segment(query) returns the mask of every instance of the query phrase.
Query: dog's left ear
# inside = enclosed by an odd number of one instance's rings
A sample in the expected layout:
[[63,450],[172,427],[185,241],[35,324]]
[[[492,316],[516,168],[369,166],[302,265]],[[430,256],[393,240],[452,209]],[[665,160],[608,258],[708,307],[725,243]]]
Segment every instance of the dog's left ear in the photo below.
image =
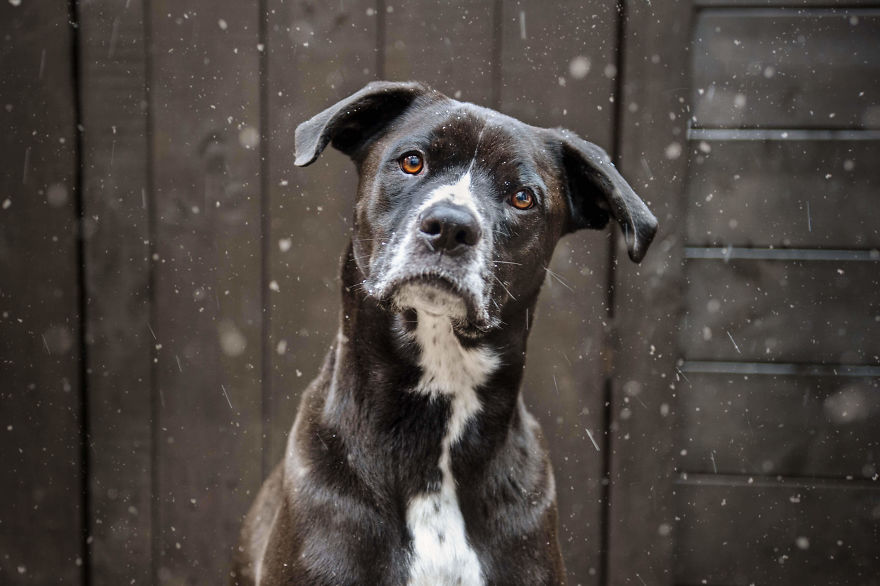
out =
[[623,228],[630,258],[637,263],[641,261],[657,230],[658,223],[654,216],[617,170],[604,150],[564,129],[551,130],[554,141],[559,141],[561,148],[561,163],[567,183],[567,194],[571,213],[569,227],[570,231],[586,228],[600,229],[606,227],[610,214]]
[[295,132],[295,166],[306,166],[314,162],[327,145],[332,142],[333,146],[351,157],[367,142],[410,106],[415,99],[431,91],[423,84],[412,82],[371,82],[359,91],[337,103],[299,125]]

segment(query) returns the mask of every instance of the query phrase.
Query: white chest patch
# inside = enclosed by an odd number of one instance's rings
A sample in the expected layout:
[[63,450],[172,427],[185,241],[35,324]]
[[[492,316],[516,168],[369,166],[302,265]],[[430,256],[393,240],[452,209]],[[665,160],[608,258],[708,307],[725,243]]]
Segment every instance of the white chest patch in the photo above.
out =
[[450,464],[450,448],[460,437],[467,423],[481,408],[475,389],[484,382],[498,364],[498,357],[483,348],[464,349],[458,341],[448,318],[419,311],[415,337],[421,348],[421,363],[423,374],[416,391],[433,396],[445,395],[451,399],[451,414],[441,446],[441,455],[438,463],[442,476],[440,491],[421,494],[411,500],[407,508],[407,525],[413,537],[413,553],[408,586],[476,586],[485,584],[478,558],[468,542]]

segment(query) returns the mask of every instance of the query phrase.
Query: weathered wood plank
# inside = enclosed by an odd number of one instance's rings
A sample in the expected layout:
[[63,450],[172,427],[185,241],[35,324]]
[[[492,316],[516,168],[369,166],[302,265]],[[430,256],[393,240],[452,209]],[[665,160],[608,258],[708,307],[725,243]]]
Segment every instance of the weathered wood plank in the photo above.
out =
[[677,356],[675,332],[681,310],[684,198],[681,194],[686,167],[685,134],[690,111],[686,103],[690,86],[688,77],[691,7],[690,1],[666,0],[647,3],[640,0],[626,2],[622,42],[623,53],[619,167],[659,220],[660,230],[642,265],[631,264],[622,245],[617,247],[614,310],[615,340],[610,432],[611,438],[608,585],[672,584],[671,562],[676,511],[673,502],[675,400],[674,377]]
[[876,423],[880,413],[880,379],[826,376],[770,376],[685,373],[687,380],[680,385],[679,422],[683,448],[680,464],[684,471],[712,474],[746,474],[853,478],[872,479],[880,470],[880,428]]
[[152,569],[151,528],[151,351],[153,342],[149,329],[149,222],[147,205],[148,153],[145,82],[146,56],[142,5],[100,0],[78,4],[80,28],[80,82],[83,134],[83,190],[85,225],[85,271],[86,275],[89,415],[91,465],[89,485],[91,508],[89,532],[91,539],[90,571],[92,584],[149,583]]
[[687,262],[686,272],[688,285],[685,297],[688,308],[681,331],[680,343],[686,358],[697,360],[732,360],[851,364],[880,364],[880,323],[875,318],[880,312],[880,272],[878,262],[823,262],[758,260],[750,261],[691,260]]
[[880,218],[875,212],[879,204],[880,170],[875,162],[880,159],[880,141],[784,141],[692,141],[688,188],[687,240],[689,244],[709,246],[750,246],[852,248],[880,248]]
[[304,170],[293,167],[295,126],[365,85],[377,75],[377,37],[378,17],[375,1],[336,3],[268,1],[268,60],[269,192],[270,224],[268,249],[270,278],[278,286],[270,294],[271,391],[266,396],[266,427],[269,444],[264,465],[266,474],[282,458],[287,435],[292,425],[301,392],[316,374],[338,329],[340,299],[339,261],[348,242],[357,177],[351,161],[330,147],[316,163]]
[[4,3],[0,3],[0,150],[4,161],[0,174],[0,408],[2,414],[0,452],[4,472],[0,476],[0,584],[77,583],[83,576],[82,480],[80,430],[80,332],[77,236],[76,121],[71,30],[67,3]]
[[838,128],[880,128],[880,55],[876,50],[876,39],[880,37],[880,13],[875,9],[854,9],[799,10],[771,9],[737,10],[705,10],[700,12],[695,22],[692,72],[693,78],[694,126],[702,127]]
[[679,537],[676,549],[676,580],[683,584],[734,585],[765,584],[791,585],[866,586],[875,584],[880,568],[880,520],[876,514],[880,493],[874,485],[840,483],[773,481],[739,479],[732,485],[709,478],[707,483],[690,481],[676,488],[681,518],[676,527]]
[[260,217],[259,4],[256,0],[221,4],[207,0],[156,0],[150,4],[152,53],[150,88],[153,128],[153,180],[157,224],[155,228],[155,322],[152,326],[157,339],[156,469],[158,581],[179,584],[221,583],[225,579],[243,515],[253,499],[261,477],[261,328]]
[[617,9],[610,3],[563,1],[550,5],[533,0],[519,0],[502,4],[501,24],[501,79],[500,106],[503,111],[534,125],[567,127],[610,151],[612,144],[615,81],[617,76],[616,52]]
[[[530,338],[523,392],[526,403],[542,424],[553,462],[557,487],[560,539],[570,584],[599,584],[601,567],[603,488],[605,437],[604,381],[606,373],[601,358],[607,310],[609,231],[586,231],[566,237],[557,247],[536,311],[536,321]],[[533,0],[501,3],[501,71],[500,110],[533,125],[552,127],[563,126],[610,150],[612,143],[617,13],[614,4],[574,2],[548,3]]]
[[559,244],[550,267],[555,276],[548,276],[535,311],[535,322],[529,340],[522,394],[529,409],[541,423],[554,467],[559,511],[559,535],[570,583],[578,584],[598,584],[601,558],[604,461],[602,453],[607,447],[604,434],[604,370],[601,358],[606,306],[606,286],[608,233],[569,236]]
[[483,105],[494,105],[498,88],[493,88],[493,79],[496,75],[492,58],[495,47],[494,3],[480,0],[457,0],[453,2],[434,3],[425,1],[411,2],[399,7],[388,6],[386,17],[385,62],[384,70],[387,78],[394,80],[416,80],[425,82],[451,97]]

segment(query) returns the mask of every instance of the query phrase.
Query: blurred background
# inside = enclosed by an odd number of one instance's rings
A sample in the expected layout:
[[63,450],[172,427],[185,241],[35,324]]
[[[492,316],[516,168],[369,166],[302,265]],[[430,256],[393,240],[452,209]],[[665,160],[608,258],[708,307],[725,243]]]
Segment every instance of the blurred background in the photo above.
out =
[[630,264],[614,230],[575,234],[561,241],[546,281],[528,356],[525,399],[546,430],[556,470],[561,537],[571,585],[875,585],[880,575],[880,80],[880,3],[855,0],[647,0],[395,2],[391,0],[1,0],[0,25],[0,584],[222,584],[241,521],[267,472],[279,461],[301,392],[316,371],[335,334],[339,301],[338,261],[349,235],[355,169],[340,153],[328,152],[309,169],[293,168],[293,129],[299,123],[373,79],[422,80],[450,96],[492,107],[536,125],[566,127],[605,147],[660,220],[662,230],[642,265]]

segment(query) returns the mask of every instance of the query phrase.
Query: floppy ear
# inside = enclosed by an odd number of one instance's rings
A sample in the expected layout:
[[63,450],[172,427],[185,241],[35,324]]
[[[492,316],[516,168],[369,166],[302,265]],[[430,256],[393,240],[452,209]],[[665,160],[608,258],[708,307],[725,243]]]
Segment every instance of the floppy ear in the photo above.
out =
[[641,261],[657,230],[657,220],[616,169],[605,151],[596,145],[586,141],[567,130],[560,129],[552,131],[556,139],[561,141],[561,154],[563,170],[567,180],[569,205],[571,210],[570,231],[585,228],[601,229],[607,225],[610,215],[620,224],[624,232],[630,258],[637,263]]
[[385,127],[388,123],[407,109],[416,98],[429,92],[428,88],[418,83],[372,82],[356,93],[330,107],[298,126],[295,132],[295,166],[306,166],[314,162],[327,145],[332,142],[333,146],[350,157],[374,135]]

